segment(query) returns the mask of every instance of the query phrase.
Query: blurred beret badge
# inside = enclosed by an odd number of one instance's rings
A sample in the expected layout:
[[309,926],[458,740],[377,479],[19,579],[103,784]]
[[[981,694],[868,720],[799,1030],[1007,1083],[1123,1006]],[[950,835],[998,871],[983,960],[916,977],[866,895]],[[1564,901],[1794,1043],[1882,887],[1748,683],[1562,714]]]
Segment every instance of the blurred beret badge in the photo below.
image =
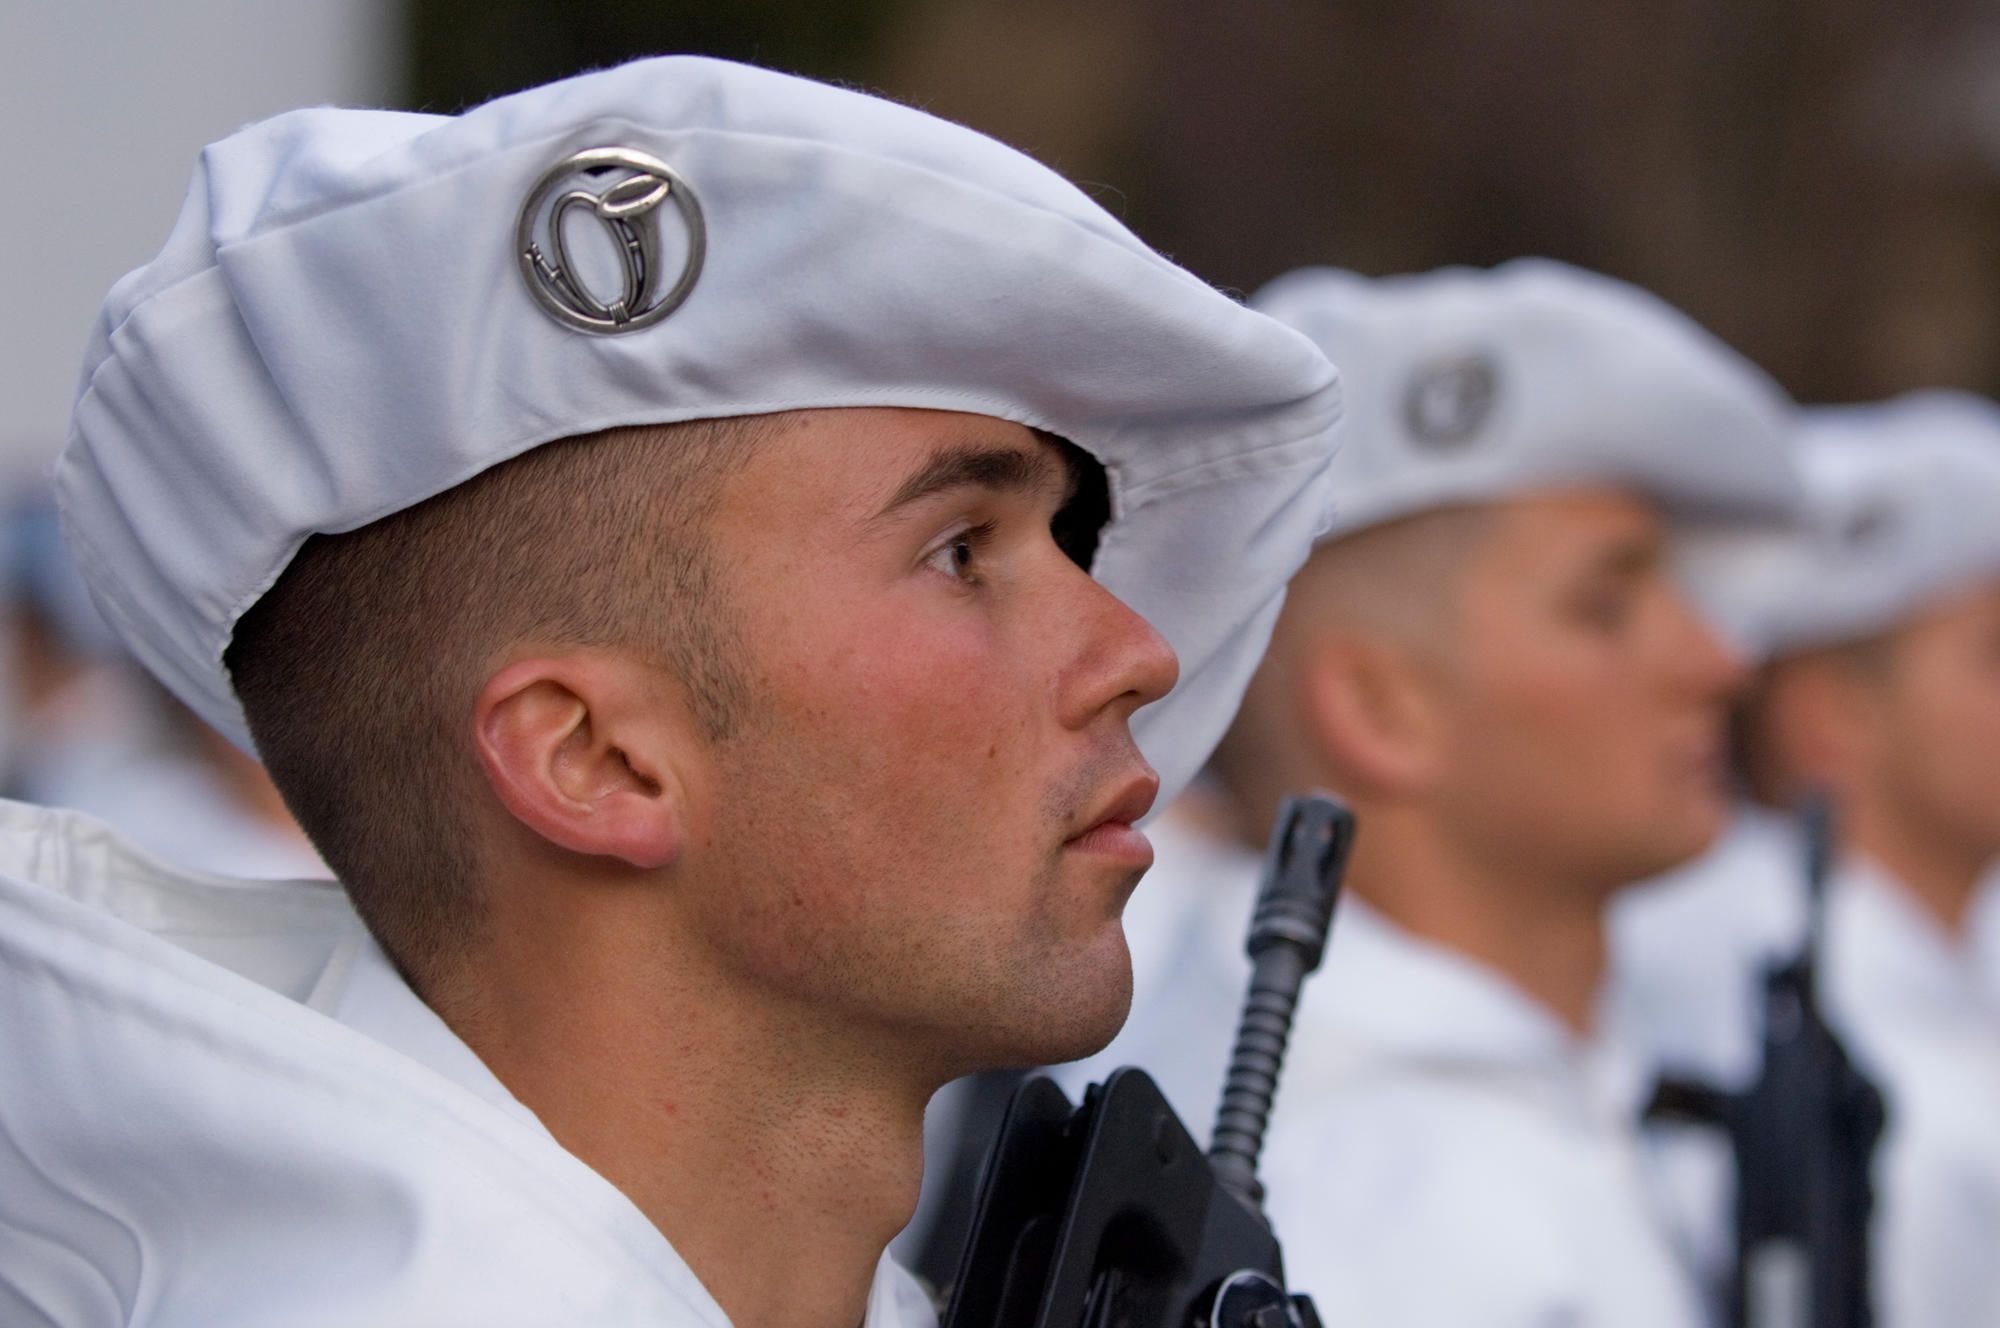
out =
[[1878,495],[1849,514],[1843,524],[1839,533],[1841,541],[1851,548],[1860,549],[1882,544],[1892,533],[1898,521],[1897,506],[1887,498]]
[[1432,360],[1417,370],[1405,391],[1403,406],[1404,422],[1413,441],[1436,448],[1458,447],[1470,442],[1490,416],[1498,393],[1498,373],[1491,359],[1482,353],[1464,353]]

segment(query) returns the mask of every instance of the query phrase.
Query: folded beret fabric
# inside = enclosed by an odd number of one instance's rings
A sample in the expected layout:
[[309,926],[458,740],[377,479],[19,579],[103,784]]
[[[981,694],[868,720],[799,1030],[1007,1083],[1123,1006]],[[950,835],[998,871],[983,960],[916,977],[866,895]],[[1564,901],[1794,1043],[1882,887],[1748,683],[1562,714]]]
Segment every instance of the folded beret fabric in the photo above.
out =
[[[208,147],[163,253],[112,289],[92,338],[57,485],[72,548],[108,620],[143,663],[207,721],[249,745],[221,658],[234,626],[312,533],[358,528],[542,443],[611,426],[847,405],[925,407],[987,414],[1049,430],[1092,452],[1108,471],[1113,505],[1092,572],[1161,630],[1182,657],[1182,684],[1134,725],[1169,791],[1193,773],[1233,712],[1291,576],[1324,523],[1340,391],[1335,370],[1308,340],[1231,300],[1156,254],[1055,172],[978,133],[883,100],[743,65],[667,56],[504,97],[458,117],[321,109],[284,114]],[[674,172],[666,203],[643,172],[579,177],[585,202],[567,214],[585,287],[605,307],[621,292],[655,290],[687,269],[693,198],[706,239],[700,270],[683,303],[643,328],[599,336],[551,317],[526,270],[516,228],[536,186],[575,154],[608,147],[643,154]],[[662,233],[649,288],[604,243],[624,207],[649,208]]]
[[2000,574],[2000,405],[1966,393],[1933,389],[1873,405],[1816,408],[1804,411],[1795,445],[1806,494],[1800,521],[1791,529],[1716,535],[1689,546],[1681,560],[1698,598],[1745,650],[1762,659],[1862,639],[1893,628],[1944,597]]
[[1623,282],[1548,260],[1521,259],[1489,269],[1455,268],[1378,280],[1327,268],[1303,269],[1279,278],[1254,296],[1251,304],[1304,331],[1341,366],[1346,396],[1344,439],[1335,467],[1335,536],[1441,506],[1499,499],[1528,490],[1575,484],[1616,484],[1651,498],[1676,522],[1756,522],[1783,517],[1796,502],[1797,483],[1785,449],[1792,407],[1780,388],[1749,362],[1661,300]]

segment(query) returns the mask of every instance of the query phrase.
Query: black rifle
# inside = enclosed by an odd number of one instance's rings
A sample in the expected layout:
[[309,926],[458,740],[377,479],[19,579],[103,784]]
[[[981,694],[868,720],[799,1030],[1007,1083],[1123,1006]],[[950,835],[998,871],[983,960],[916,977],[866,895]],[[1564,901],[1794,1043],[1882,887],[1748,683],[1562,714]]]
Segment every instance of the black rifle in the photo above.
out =
[[1273,834],[1247,946],[1254,966],[1212,1147],[1205,1157],[1153,1082],[1140,1069],[1119,1069],[1074,1107],[1048,1078],[1031,1078],[1016,1092],[987,1165],[975,1215],[943,1325],[952,1328],[1320,1328],[1310,1300],[1286,1293],[1279,1245],[1262,1213],[1256,1162],[1302,979],[1319,964],[1353,833],[1353,816],[1330,798],[1314,796],[1289,799]]
[[1730,1140],[1737,1171],[1736,1223],[1737,1257],[1727,1292],[1729,1328],[1871,1328],[1873,1317],[1869,1280],[1873,1156],[1885,1123],[1884,1103],[1876,1087],[1851,1063],[1841,1043],[1823,1020],[1817,998],[1816,971],[1834,841],[1830,803],[1815,795],[1801,809],[1807,880],[1807,932],[1798,955],[1766,970],[1763,983],[1764,1045],[1760,1077],[1746,1091],[1733,1094],[1663,1078],[1647,1111],[1650,1117],[1718,1128]]

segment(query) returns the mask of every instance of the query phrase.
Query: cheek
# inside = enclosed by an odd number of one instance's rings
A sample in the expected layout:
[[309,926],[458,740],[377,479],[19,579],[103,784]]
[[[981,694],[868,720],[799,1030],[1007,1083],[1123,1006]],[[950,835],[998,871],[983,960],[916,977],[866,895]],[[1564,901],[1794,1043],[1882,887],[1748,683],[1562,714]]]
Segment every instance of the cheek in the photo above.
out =
[[[1678,713],[1663,703],[1633,662],[1593,641],[1555,650],[1546,643],[1518,648],[1519,667],[1485,674],[1459,728],[1468,765],[1480,774],[1476,791],[1524,814],[1569,823],[1590,815],[1613,819],[1664,815],[1670,802],[1710,798],[1710,790],[1681,767],[1695,763],[1702,718]],[[1719,709],[1711,718],[1719,734]]]
[[1959,664],[1934,668],[1908,680],[1885,727],[1897,753],[1892,763],[1897,778],[1926,789],[1929,801],[1987,822],[2000,822],[2000,722],[2000,678],[1991,671]]
[[[1633,694],[1617,669],[1581,650],[1552,648],[1548,641],[1518,641],[1479,657],[1487,661],[1471,679],[1464,715],[1457,728],[1482,763],[1492,761],[1513,776],[1546,787],[1597,782],[1632,756],[1630,741],[1620,739],[1621,721],[1631,718]],[[1494,783],[1506,787],[1504,776]]]
[[950,842],[976,842],[998,820],[1001,831],[1037,786],[1042,692],[1022,651],[973,613],[864,613],[851,608],[788,634],[789,647],[766,677],[774,743],[788,748],[788,764],[803,768],[812,787],[801,796],[832,804],[851,821],[846,838],[875,842],[876,852],[942,853]]
[[1024,669],[992,632],[975,623],[951,622],[932,630],[894,622],[883,624],[834,677],[833,684],[852,697],[847,713],[862,746],[876,752],[884,774],[900,778],[898,771],[949,771],[975,783],[1016,758],[1033,729],[1034,694]]

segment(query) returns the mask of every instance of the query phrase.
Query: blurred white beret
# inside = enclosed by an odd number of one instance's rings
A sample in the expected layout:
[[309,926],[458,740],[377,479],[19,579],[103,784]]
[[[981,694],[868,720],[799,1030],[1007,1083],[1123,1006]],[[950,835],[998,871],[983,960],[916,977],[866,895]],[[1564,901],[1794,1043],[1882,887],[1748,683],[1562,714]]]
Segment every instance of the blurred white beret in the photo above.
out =
[[1541,488],[1604,483],[1629,488],[1657,502],[1671,519],[1749,521],[1783,517],[1797,501],[1797,483],[1784,448],[1792,403],[1766,375],[1676,310],[1631,285],[1549,260],[1522,259],[1489,270],[1462,268],[1376,279],[1327,268],[1302,269],[1278,278],[1253,297],[1252,305],[1305,332],[1340,365],[1347,399],[1341,453],[1335,464],[1336,536],[1437,507],[1498,499]]
[[1967,393],[1931,389],[1873,405],[1804,410],[1795,446],[1806,492],[1800,523],[1790,532],[1719,534],[1696,541],[1684,550],[1682,562],[1696,596],[1743,649],[1764,660],[1806,649],[1860,640],[1895,627],[1942,597],[2000,575],[2000,405]]
[[926,407],[991,415],[1053,431],[1095,454],[1110,475],[1113,508],[1092,571],[1164,633],[1183,660],[1180,688],[1135,721],[1141,744],[1172,788],[1194,771],[1233,712],[1291,576],[1325,522],[1337,374],[1307,339],[1235,303],[1150,250],[1076,188],[1030,159],[968,129],[865,95],[727,62],[673,56],[601,71],[504,98],[457,117],[320,109],[281,115],[208,147],[164,252],[111,290],[92,339],[57,484],[70,541],[106,617],[145,665],[202,716],[247,747],[248,736],[221,659],[236,620],[273,583],[308,535],[362,527],[539,444],[616,425],[842,406]]

